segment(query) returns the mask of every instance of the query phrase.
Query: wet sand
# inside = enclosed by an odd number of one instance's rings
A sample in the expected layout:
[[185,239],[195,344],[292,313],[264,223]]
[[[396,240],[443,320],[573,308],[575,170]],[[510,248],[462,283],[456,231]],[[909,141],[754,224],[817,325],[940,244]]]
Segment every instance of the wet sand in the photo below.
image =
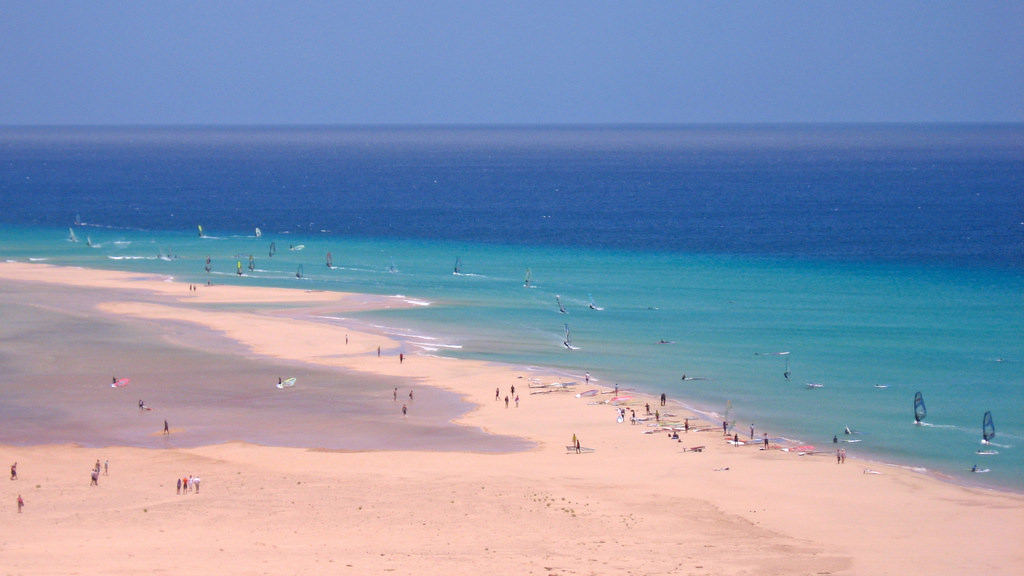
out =
[[[416,409],[396,428],[401,403],[394,400],[394,388],[400,388],[402,402],[416,386],[416,379],[380,376],[339,366],[328,369],[303,362],[258,354],[209,327],[172,319],[140,319],[102,310],[118,297],[107,290],[82,290],[44,283],[0,282],[0,303],[4,310],[4,322],[0,324],[0,339],[4,340],[5,382],[0,388],[0,444],[20,445],[74,443],[85,446],[192,447],[239,440],[263,445],[345,450],[408,449],[503,451],[526,447],[527,443],[517,438],[488,435],[477,429],[457,426],[450,422],[472,408],[452,393],[440,390],[414,398]],[[283,390],[275,387],[279,379],[297,378],[298,386]],[[399,362],[393,345],[381,362]],[[129,385],[118,388],[110,387],[113,379],[129,378]],[[268,313],[288,315],[297,313],[285,307]],[[162,435],[164,419],[176,433]],[[214,298],[208,309],[214,314],[219,305]],[[216,292],[220,287],[201,287],[204,292]],[[344,339],[337,343],[339,354],[344,353]],[[141,291],[134,296],[150,301]],[[137,408],[141,399],[148,409]]]

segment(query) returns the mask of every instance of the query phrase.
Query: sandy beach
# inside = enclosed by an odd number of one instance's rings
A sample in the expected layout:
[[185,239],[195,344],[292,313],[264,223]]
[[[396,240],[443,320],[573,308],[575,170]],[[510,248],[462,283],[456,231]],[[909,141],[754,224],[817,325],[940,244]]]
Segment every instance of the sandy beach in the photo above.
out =
[[[700,421],[674,403],[637,395],[612,406],[612,390],[602,382],[555,388],[565,378],[524,368],[420,355],[364,325],[320,317],[404,305],[401,300],[370,295],[229,286],[194,286],[155,276],[11,262],[0,263],[0,295],[6,326],[0,464],[17,464],[17,479],[4,482],[0,500],[3,574],[151,573],[252,574],[875,574],[960,573],[1019,574],[1024,557],[1024,496],[959,486],[901,468],[858,459],[855,450],[839,465],[829,445],[810,455],[759,442],[730,445],[719,427]],[[199,492],[179,493],[175,480],[192,475],[202,479]],[[109,466],[91,486],[88,472],[97,460]],[[291,390],[274,386],[280,376],[298,378]],[[659,412],[662,426],[645,416],[646,403]],[[130,385],[111,388],[118,377],[131,377]],[[692,428],[669,435],[688,418]],[[575,396],[587,389],[600,390],[595,396]],[[566,447],[579,437],[580,453]]]

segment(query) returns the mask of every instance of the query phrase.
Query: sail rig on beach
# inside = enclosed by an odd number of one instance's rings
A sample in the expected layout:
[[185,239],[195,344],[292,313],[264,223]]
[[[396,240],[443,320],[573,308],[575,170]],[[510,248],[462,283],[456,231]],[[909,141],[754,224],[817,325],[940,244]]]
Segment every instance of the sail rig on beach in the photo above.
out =
[[915,393],[914,402],[914,409],[915,423],[920,424],[924,420],[927,415],[927,412],[922,393],[919,391]]

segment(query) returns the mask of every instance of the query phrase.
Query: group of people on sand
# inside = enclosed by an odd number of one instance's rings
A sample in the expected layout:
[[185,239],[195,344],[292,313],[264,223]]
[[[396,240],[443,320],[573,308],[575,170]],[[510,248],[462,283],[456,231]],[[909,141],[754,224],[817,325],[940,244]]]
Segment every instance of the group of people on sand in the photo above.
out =
[[98,479],[100,475],[101,469],[107,474],[109,473],[109,460],[101,467],[100,459],[97,459],[93,468],[91,471],[91,479],[90,486],[98,486]]
[[[515,394],[515,387],[516,386],[512,385],[510,391],[511,396],[513,396],[516,407],[518,408],[519,404],[519,396]],[[495,401],[501,400],[501,395],[500,388],[496,387],[495,394]],[[509,408],[510,399],[510,395],[505,395],[504,400],[505,408]]]
[[177,480],[177,489],[176,494],[180,495],[189,493],[194,490],[194,492],[198,494],[200,485],[200,478],[189,475],[190,476],[179,478]]

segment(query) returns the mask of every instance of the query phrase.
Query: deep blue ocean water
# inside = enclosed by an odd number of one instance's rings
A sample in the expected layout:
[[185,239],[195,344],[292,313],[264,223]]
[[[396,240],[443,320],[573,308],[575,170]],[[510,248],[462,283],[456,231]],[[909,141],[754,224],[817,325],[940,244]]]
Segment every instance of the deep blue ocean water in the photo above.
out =
[[[184,281],[274,285],[401,295],[431,305],[347,318],[385,328],[422,352],[556,368],[577,379],[587,370],[602,383],[666,393],[718,418],[727,410],[741,432],[748,428],[830,449],[833,435],[862,442],[842,445],[852,454],[936,471],[961,482],[1024,490],[1024,126],[846,126],[513,128],[0,128],[0,258],[172,274]],[[995,414],[997,455],[977,456],[984,411]],[[928,427],[913,426],[913,394],[920,389],[929,405]],[[976,463],[992,472],[976,476],[965,471]],[[567,324],[576,350],[562,346]],[[522,286],[528,268],[533,288]]]

